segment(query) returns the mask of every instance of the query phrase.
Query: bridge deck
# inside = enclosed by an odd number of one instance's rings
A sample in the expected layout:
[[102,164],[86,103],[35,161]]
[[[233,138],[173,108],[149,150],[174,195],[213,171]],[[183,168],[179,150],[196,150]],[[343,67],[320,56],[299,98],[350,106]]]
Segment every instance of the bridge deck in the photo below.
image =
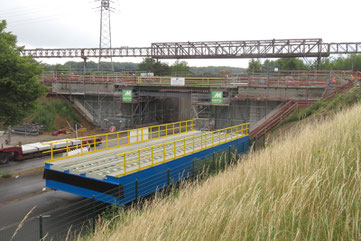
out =
[[[54,161],[50,163],[50,169],[55,170],[62,171],[68,171],[71,173],[79,175],[84,174],[89,177],[100,179],[105,179],[107,175],[110,176],[115,176],[116,173],[123,172],[124,168],[124,160],[115,155],[127,152],[137,150],[150,146],[158,145],[163,143],[170,142],[189,137],[201,134],[201,131],[192,131],[185,133],[176,135],[176,136],[163,137],[163,138],[141,143],[137,143],[129,146],[124,146],[99,152],[93,153],[83,156],[70,157],[66,159]],[[126,168],[128,170],[135,166],[134,163],[127,159]],[[141,156],[146,155],[142,151]]]
[[144,142],[132,143],[126,146],[119,146],[109,149],[78,156],[68,156],[63,159],[54,160],[45,163],[44,176],[46,180],[46,186],[58,190],[64,191],[105,202],[120,205],[127,203],[152,193],[160,189],[187,178],[197,173],[198,168],[203,168],[202,165],[208,165],[205,158],[213,153],[227,150],[229,154],[232,146],[237,153],[243,153],[248,151],[249,141],[248,130],[250,125],[246,123],[211,132],[206,132],[184,129],[188,131],[155,139],[148,140]]
[[190,131],[157,139],[125,146],[122,146],[85,155],[75,156],[70,156],[65,159],[55,160],[47,164],[49,169],[102,180],[107,179],[107,177],[119,177],[156,165],[182,157],[215,146],[237,139],[244,136],[248,135],[248,128],[243,125],[240,125],[213,132]]

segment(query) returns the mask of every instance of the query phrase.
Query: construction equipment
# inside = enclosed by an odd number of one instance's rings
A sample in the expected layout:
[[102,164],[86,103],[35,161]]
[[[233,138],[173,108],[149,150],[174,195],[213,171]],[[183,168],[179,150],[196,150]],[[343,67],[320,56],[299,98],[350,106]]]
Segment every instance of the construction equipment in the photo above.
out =
[[52,153],[60,153],[65,152],[70,149],[75,149],[82,145],[94,145],[94,141],[96,145],[101,144],[103,138],[99,137],[94,138],[85,138],[81,140],[83,141],[77,140],[72,140],[66,139],[60,140],[51,146],[48,142],[42,142],[44,143],[39,142],[16,146],[8,146],[0,148],[0,164],[5,164],[12,160],[19,161],[50,155],[50,151],[52,148]]

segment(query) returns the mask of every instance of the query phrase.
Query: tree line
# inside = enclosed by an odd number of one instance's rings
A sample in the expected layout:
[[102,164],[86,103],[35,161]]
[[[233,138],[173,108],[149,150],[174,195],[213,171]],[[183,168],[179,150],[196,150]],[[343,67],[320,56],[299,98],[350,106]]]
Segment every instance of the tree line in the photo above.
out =
[[[219,75],[223,71],[229,71],[236,74],[245,72],[245,68],[234,67],[224,66],[217,66],[195,67],[189,66],[186,61],[177,61],[172,65],[150,58],[145,58],[141,63],[121,62],[113,62],[113,66],[114,72],[130,74],[144,72],[149,73],[153,73],[157,76],[179,76],[202,75],[212,75],[210,76]],[[93,61],[86,62],[86,70],[84,67],[84,62],[69,61],[63,64],[49,64],[43,63],[44,69],[46,71],[50,71],[62,73],[67,72],[79,73],[84,74],[84,69],[86,74],[95,74],[108,73],[112,72],[112,62],[100,62],[99,64]]]
[[322,58],[319,67],[316,62],[310,63],[305,63],[302,59],[296,58],[283,58],[275,60],[271,60],[267,59],[262,62],[258,60],[253,59],[249,61],[247,69],[249,73],[256,72],[261,72],[274,71],[275,69],[282,70],[319,70],[346,70],[361,71],[361,56],[360,54],[354,55],[340,56],[335,58],[333,57]]

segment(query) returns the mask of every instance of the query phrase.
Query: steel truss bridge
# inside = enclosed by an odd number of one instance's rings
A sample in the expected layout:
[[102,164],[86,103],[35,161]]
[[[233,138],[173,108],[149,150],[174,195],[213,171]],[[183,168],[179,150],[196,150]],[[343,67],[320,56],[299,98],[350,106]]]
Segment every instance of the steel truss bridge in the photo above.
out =
[[32,56],[35,58],[83,58],[85,61],[87,58],[110,57],[149,57],[157,59],[171,59],[212,58],[274,58],[297,57],[316,57],[319,59],[322,57],[327,57],[333,54],[354,54],[361,53],[361,42],[325,43],[320,38],[312,38],[310,39],[283,39],[261,40],[233,41],[218,41],[196,42],[166,42],[152,43],[150,47],[128,47],[128,46],[116,48],[67,48],[47,49],[43,48],[31,49],[24,49],[21,53],[22,56]]

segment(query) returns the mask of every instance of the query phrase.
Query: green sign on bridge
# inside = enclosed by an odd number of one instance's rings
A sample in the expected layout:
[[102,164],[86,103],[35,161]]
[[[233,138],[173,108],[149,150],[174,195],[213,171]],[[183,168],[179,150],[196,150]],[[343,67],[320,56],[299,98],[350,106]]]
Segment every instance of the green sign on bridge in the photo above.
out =
[[125,102],[132,102],[132,90],[124,89],[122,91],[122,101]]
[[223,104],[223,91],[211,91],[211,104]]

